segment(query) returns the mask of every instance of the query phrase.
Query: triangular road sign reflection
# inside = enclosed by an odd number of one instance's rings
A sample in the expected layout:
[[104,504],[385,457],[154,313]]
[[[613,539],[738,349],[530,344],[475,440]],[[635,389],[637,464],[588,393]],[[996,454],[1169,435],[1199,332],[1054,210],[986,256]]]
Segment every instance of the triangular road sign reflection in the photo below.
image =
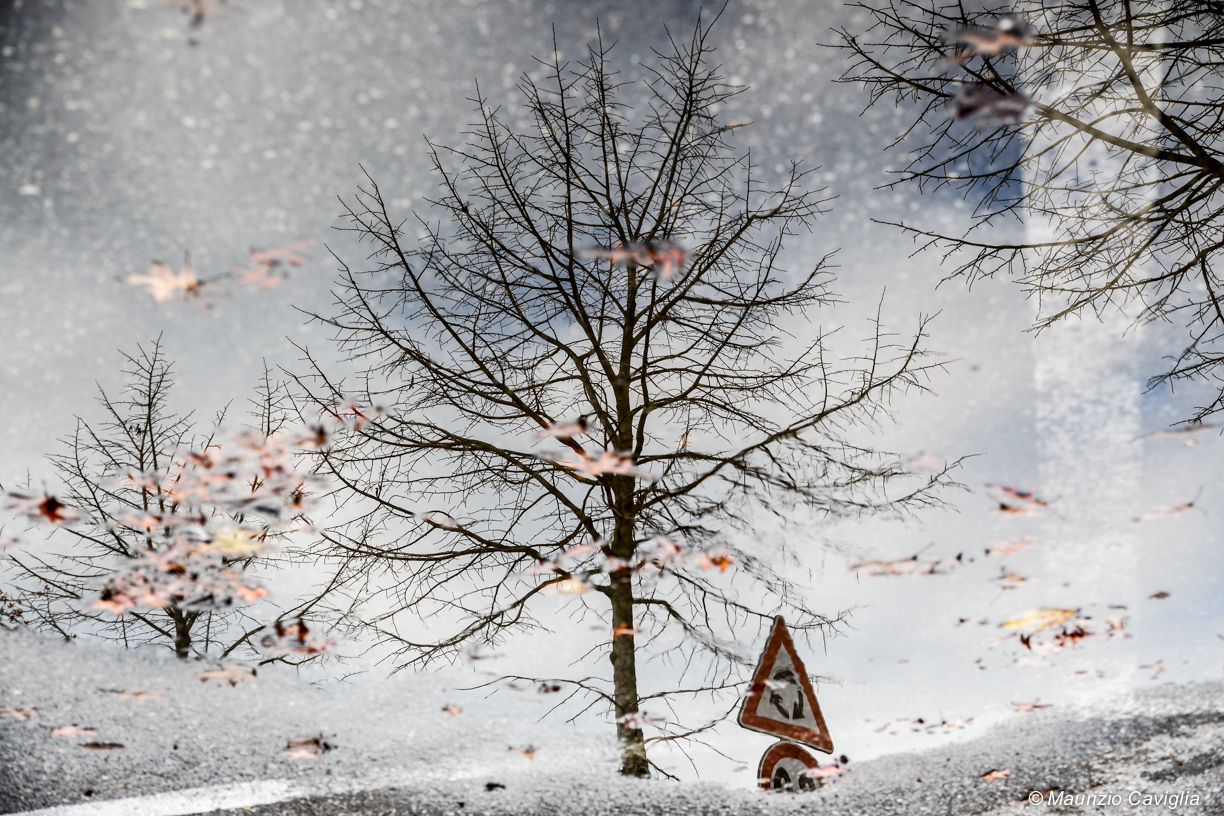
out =
[[771,635],[760,660],[738,718],[739,724],[745,728],[782,737],[831,754],[833,745],[810,681],[787,630],[783,619],[780,615],[775,620]]

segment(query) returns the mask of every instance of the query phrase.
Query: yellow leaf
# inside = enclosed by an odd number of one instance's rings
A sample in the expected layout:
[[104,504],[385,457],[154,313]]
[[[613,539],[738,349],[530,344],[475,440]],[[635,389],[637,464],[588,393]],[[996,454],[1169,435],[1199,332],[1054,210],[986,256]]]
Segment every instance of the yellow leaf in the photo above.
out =
[[207,548],[230,558],[243,558],[264,550],[264,533],[240,528],[224,528],[213,534],[212,541],[208,543]]
[[1048,608],[1027,610],[1017,617],[1006,621],[1001,624],[1001,628],[1019,628],[1034,632],[1042,631],[1064,623],[1076,614],[1078,610],[1072,609]]

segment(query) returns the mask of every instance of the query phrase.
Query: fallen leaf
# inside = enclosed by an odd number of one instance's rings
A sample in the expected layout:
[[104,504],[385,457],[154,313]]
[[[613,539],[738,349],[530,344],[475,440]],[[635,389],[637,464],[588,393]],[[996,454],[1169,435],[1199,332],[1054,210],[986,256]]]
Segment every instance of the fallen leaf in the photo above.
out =
[[628,729],[640,729],[645,725],[661,725],[667,722],[666,718],[643,711],[637,711],[624,715],[616,721]]
[[212,534],[211,540],[200,545],[200,549],[215,552],[227,558],[244,558],[267,549],[267,532],[230,527],[219,530]]
[[307,639],[309,630],[300,616],[295,622],[289,623],[280,620],[274,621],[274,634],[270,633],[261,639],[260,645],[269,652],[275,654],[299,654],[311,657],[328,654],[328,650],[336,645],[334,641],[322,641],[315,639]]
[[10,500],[6,507],[15,513],[21,514],[37,522],[45,522],[58,525],[69,525],[82,519],[81,514],[51,494],[35,495],[12,491],[6,494]]
[[164,700],[168,690],[164,689],[151,691],[133,690],[133,691],[117,689],[98,689],[98,693],[104,693],[115,694],[122,698],[132,699],[142,702],[146,700]]
[[518,752],[524,755],[529,761],[533,761],[534,755],[538,749],[531,745],[519,748],[511,746],[507,750]]
[[123,749],[125,745],[118,743],[91,742],[87,743],[82,743],[79,747],[96,750],[100,750]]
[[1001,779],[1010,775],[1012,771],[1008,770],[1001,770],[993,769],[980,775],[981,780],[993,781],[997,779]]
[[1070,676],[1076,679],[1097,679],[1105,676],[1102,670],[1080,670],[1072,673]]
[[709,552],[701,552],[697,554],[697,565],[704,571],[712,567],[718,567],[721,572],[725,572],[728,568],[738,560],[737,556],[729,551],[724,546]]
[[1070,629],[1064,628],[1061,632],[1054,636],[1054,642],[1057,647],[1062,647],[1069,644],[1073,644],[1092,634],[1086,630],[1081,626],[1076,626]]
[[1109,629],[1104,633],[1107,638],[1130,638],[1130,635],[1123,631],[1126,625],[1128,619],[1116,615],[1112,615],[1107,618]]
[[1163,591],[1159,591],[1149,596],[1149,599],[1164,599],[1170,597],[1170,593]]
[[308,239],[300,239],[284,246],[262,250],[251,248],[250,253],[253,262],[262,266],[274,266],[284,263],[297,266],[306,262],[309,258],[302,254],[310,247],[312,242]]
[[916,732],[921,731],[926,722],[920,718],[915,720],[901,719],[891,721],[876,729],[876,733],[888,733],[895,734],[904,731],[909,731]]
[[1009,504],[1013,506],[1037,508],[1048,508],[1048,502],[1036,497],[1035,492],[1021,490],[1010,486],[987,484],[986,489],[1000,504]]
[[176,273],[172,271],[171,267],[159,261],[154,261],[146,274],[131,274],[124,281],[130,284],[144,287],[157,304],[173,299],[180,291],[186,297],[199,297],[207,285],[199,280],[190,266],[186,263],[180,272]]
[[616,474],[636,477],[652,482],[657,481],[657,477],[636,467],[633,456],[613,450],[602,450],[597,455],[582,453],[578,461],[560,459],[557,454],[540,454],[541,458],[558,466],[573,471],[582,481],[599,480],[603,474]]
[[293,738],[288,741],[283,755],[296,758],[318,759],[324,753],[335,747],[325,741],[329,738],[319,734],[320,736]]
[[906,460],[906,467],[912,470],[921,471],[932,471],[942,469],[952,457],[943,455],[932,451],[923,451],[913,457]]
[[536,434],[537,438],[558,438],[564,441],[571,440],[576,434],[588,434],[591,426],[588,417],[597,416],[593,413],[579,416],[576,420],[557,422],[542,421],[543,429]]
[[50,731],[49,737],[64,736],[71,736],[86,735],[91,736],[95,734],[95,730],[87,728],[79,728],[74,725],[54,728]]
[[1164,671],[1163,662],[1161,659],[1152,664],[1146,664],[1139,667],[1142,668],[1150,668],[1154,670],[1154,672],[1151,679],[1155,679]]
[[284,274],[271,275],[272,265],[257,265],[254,269],[237,266],[232,267],[232,271],[238,274],[237,286],[256,285],[261,293],[278,285],[286,279]]
[[810,768],[801,774],[813,778],[837,778],[840,774],[844,773],[844,769],[836,765],[829,765],[820,767]]
[[292,758],[315,759],[319,759],[322,753],[306,749],[285,750],[282,755]]
[[1048,608],[1029,609],[1015,618],[1006,621],[1001,624],[1000,628],[1022,628],[1032,632],[1039,632],[1064,623],[1077,613],[1077,609]]
[[460,530],[462,529],[454,517],[447,513],[440,511],[430,511],[422,513],[415,513],[414,516],[423,522],[432,526],[448,530]]
[[590,588],[589,584],[583,579],[578,577],[572,577],[553,581],[553,588],[557,592],[563,594],[582,594],[588,591]]
[[440,709],[443,711],[453,716],[457,716],[461,715],[463,710],[460,706],[452,704],[446,704]]
[[218,686],[235,686],[239,683],[252,678],[256,676],[256,670],[249,666],[238,664],[233,664],[220,669],[195,674],[202,682],[211,683]]
[[624,246],[618,245],[609,248],[601,247],[582,250],[580,256],[588,258],[605,258],[609,260],[610,265],[632,261],[640,266],[652,268],[652,272],[659,278],[665,280],[669,279],[683,268],[686,260],[686,251],[681,247],[667,240],[658,240]]
[[937,575],[942,573],[935,570],[940,561],[919,561],[918,554],[907,558],[891,560],[873,560],[857,563],[848,568],[850,572],[866,571],[868,575],[873,576]]
[[[1191,434],[1196,434],[1206,430],[1217,429],[1222,426],[1214,424],[1196,423],[1173,429],[1162,429],[1154,430],[1137,437],[1133,441],[1138,441],[1145,438],[1154,437],[1160,437],[1183,438]],[[1186,439],[1185,444],[1190,447],[1198,443],[1196,439]]]
[[993,546],[985,550],[985,555],[990,556],[995,555],[1004,556],[1009,555],[1035,543],[1036,539],[1031,536],[1022,539],[1016,538],[1009,539],[1008,541],[990,541]]
[[1001,569],[1001,575],[992,580],[999,581],[1003,589],[1013,589],[1026,582],[1030,579],[1007,570],[1005,567]]
[[1016,707],[1016,712],[1027,712],[1052,707],[1052,704],[1039,704],[1038,700],[1027,703],[1012,703],[1012,705]]
[[1166,516],[1176,515],[1196,508],[1196,504],[1202,489],[1191,501],[1176,506],[1162,505],[1155,510],[1141,515],[1134,519],[1135,522],[1142,522],[1151,520]]
[[1027,506],[1020,506],[1010,505],[1004,502],[1000,502],[992,512],[1008,515],[1036,515],[1038,511],[1035,508]]

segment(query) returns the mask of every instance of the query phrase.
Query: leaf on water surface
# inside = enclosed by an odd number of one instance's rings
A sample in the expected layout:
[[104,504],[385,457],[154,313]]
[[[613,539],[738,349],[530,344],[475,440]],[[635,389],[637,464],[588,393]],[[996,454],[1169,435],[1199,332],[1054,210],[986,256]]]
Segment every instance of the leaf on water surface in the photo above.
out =
[[319,736],[292,738],[288,741],[283,755],[295,758],[317,759],[335,747],[326,741],[329,737],[320,734]]
[[170,690],[164,689],[151,691],[135,690],[109,689],[98,689],[99,693],[115,694],[124,699],[132,699],[141,702],[148,700],[166,700],[165,694]]
[[534,755],[538,749],[533,746],[529,745],[524,747],[517,747],[509,746],[508,751],[518,752],[525,756],[529,761],[533,761]]
[[219,669],[195,674],[203,682],[219,686],[235,686],[239,683],[252,678],[256,676],[256,669],[240,664],[233,664]]
[[1000,624],[1000,628],[1022,628],[1032,632],[1039,632],[1064,623],[1077,613],[1078,609],[1052,608],[1046,607],[1027,610],[1018,616]]

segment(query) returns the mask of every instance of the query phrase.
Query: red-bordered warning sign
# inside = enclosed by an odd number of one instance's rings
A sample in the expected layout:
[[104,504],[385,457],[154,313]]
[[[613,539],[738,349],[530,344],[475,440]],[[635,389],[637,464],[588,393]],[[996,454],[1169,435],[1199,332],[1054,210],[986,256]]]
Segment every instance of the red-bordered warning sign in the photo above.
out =
[[833,744],[810,681],[787,630],[783,619],[780,615],[775,620],[771,635],[756,669],[749,692],[740,710],[738,722],[744,728],[778,736],[810,746],[826,753],[833,752]]

